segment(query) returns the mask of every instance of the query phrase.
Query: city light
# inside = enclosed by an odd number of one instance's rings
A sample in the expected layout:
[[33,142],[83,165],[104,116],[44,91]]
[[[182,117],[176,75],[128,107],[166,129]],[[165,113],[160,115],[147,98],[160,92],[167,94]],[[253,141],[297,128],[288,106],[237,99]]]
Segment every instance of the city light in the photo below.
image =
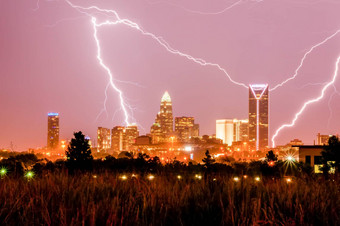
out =
[[150,181],[154,179],[156,177],[153,175],[149,175],[148,177],[148,181],[149,179]]
[[202,178],[202,176],[198,174],[196,174],[195,177],[196,179],[201,180]]
[[255,181],[258,182],[260,181],[260,177],[256,176],[258,177],[255,177]]
[[192,147],[190,146],[186,146],[184,150],[188,152],[191,152],[192,151]]
[[287,156],[286,160],[289,161],[294,161],[295,160],[294,157],[289,155],[290,156]]
[[8,171],[7,169],[3,167],[3,168],[0,169],[0,173],[1,177],[6,176],[6,175]]
[[243,178],[246,179],[249,177],[247,175],[243,175]]
[[268,164],[271,168],[272,167],[275,165],[275,162],[273,161],[269,161]]
[[25,175],[25,176],[28,180],[32,179],[35,175],[33,171],[27,171]]
[[178,174],[177,179],[181,180],[179,179],[182,179],[181,175],[179,175]]
[[293,182],[292,181],[292,178],[286,178],[286,182],[289,183]]
[[236,182],[240,181],[239,180],[239,177],[235,177],[232,179]]
[[120,178],[122,180],[127,180],[128,179],[126,175],[121,175]]

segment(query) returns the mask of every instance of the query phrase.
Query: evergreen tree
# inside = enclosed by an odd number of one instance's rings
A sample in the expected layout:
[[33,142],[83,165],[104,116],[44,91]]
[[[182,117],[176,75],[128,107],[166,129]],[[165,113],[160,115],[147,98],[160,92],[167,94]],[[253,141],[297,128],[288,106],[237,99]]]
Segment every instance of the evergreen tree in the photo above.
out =
[[71,172],[78,169],[81,170],[88,170],[92,169],[92,164],[93,156],[92,156],[90,147],[89,142],[85,137],[81,131],[74,133],[74,137],[71,141],[67,149],[66,153],[67,159],[67,163],[66,161],[67,166]]
[[272,162],[270,161],[276,162],[278,160],[278,156],[274,154],[274,153],[271,149],[266,155],[266,161],[268,162]]
[[202,161],[204,162],[206,167],[208,167],[206,168],[210,167],[213,163],[214,165],[215,159],[213,159],[209,152],[209,150],[207,150],[205,154],[206,156]]

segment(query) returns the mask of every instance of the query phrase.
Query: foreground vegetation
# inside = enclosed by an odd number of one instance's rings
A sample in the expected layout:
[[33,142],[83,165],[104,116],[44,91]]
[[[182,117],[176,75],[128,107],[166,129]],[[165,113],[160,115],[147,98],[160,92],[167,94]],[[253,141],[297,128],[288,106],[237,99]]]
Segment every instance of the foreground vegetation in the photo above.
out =
[[[340,142],[335,142],[337,148],[332,148],[337,152],[326,152],[326,159],[337,159],[324,169],[324,175],[314,175],[310,166],[295,162],[292,157],[286,161],[279,161],[273,152],[269,151],[264,161],[255,161],[248,163],[234,162],[216,163],[208,151],[201,164],[185,164],[176,160],[163,166],[157,157],[150,157],[141,153],[136,156],[128,153],[122,158],[107,157],[103,159],[93,159],[89,146],[80,131],[71,142],[66,153],[67,161],[50,162],[31,154],[11,156],[0,161],[0,221],[2,225],[340,225],[340,186],[338,153]],[[328,175],[329,166],[335,168],[334,174]]]
[[339,225],[340,219],[340,200],[339,191],[340,185],[339,180],[309,179],[295,178],[290,182],[283,179],[277,180],[262,178],[258,181],[251,177],[236,179],[227,175],[193,174],[160,174],[153,174],[154,178],[149,175],[116,174],[105,172],[98,174],[85,173],[74,175],[69,175],[65,172],[58,173],[48,173],[32,178],[20,178],[2,177],[0,185],[0,221],[4,225],[117,225],[245,225],[253,224],[306,225]]

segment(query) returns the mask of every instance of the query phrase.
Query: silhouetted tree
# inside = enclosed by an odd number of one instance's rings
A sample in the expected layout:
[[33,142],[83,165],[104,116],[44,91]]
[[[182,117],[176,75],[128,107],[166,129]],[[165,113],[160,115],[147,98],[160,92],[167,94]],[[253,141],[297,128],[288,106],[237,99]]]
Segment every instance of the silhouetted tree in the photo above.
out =
[[268,162],[272,162],[270,161],[276,162],[278,160],[278,156],[274,154],[274,153],[271,149],[266,155],[266,161]]
[[329,170],[330,170],[330,167],[334,167],[337,173],[338,171],[339,173],[340,165],[340,142],[338,138],[339,137],[333,136],[331,137],[330,137],[328,142],[328,146],[325,146],[324,150],[321,152],[322,156],[322,162],[323,166],[321,169],[325,175],[327,175]]
[[205,153],[206,157],[203,159],[202,160],[207,168],[209,168],[213,163],[214,165],[215,159],[213,159],[209,152],[209,151],[208,149]]
[[83,170],[88,170],[92,169],[92,164],[93,156],[92,156],[90,147],[89,142],[85,137],[81,131],[74,133],[74,137],[71,141],[68,147],[66,152],[67,160],[66,164],[69,169],[71,172],[76,169]]

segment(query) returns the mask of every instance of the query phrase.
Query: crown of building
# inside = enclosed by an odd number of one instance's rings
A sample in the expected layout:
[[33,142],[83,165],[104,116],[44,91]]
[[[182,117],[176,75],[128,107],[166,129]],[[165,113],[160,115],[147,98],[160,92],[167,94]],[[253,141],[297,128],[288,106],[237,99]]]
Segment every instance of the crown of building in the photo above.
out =
[[161,102],[171,102],[171,99],[169,94],[168,91],[165,91],[165,92],[162,97]]

